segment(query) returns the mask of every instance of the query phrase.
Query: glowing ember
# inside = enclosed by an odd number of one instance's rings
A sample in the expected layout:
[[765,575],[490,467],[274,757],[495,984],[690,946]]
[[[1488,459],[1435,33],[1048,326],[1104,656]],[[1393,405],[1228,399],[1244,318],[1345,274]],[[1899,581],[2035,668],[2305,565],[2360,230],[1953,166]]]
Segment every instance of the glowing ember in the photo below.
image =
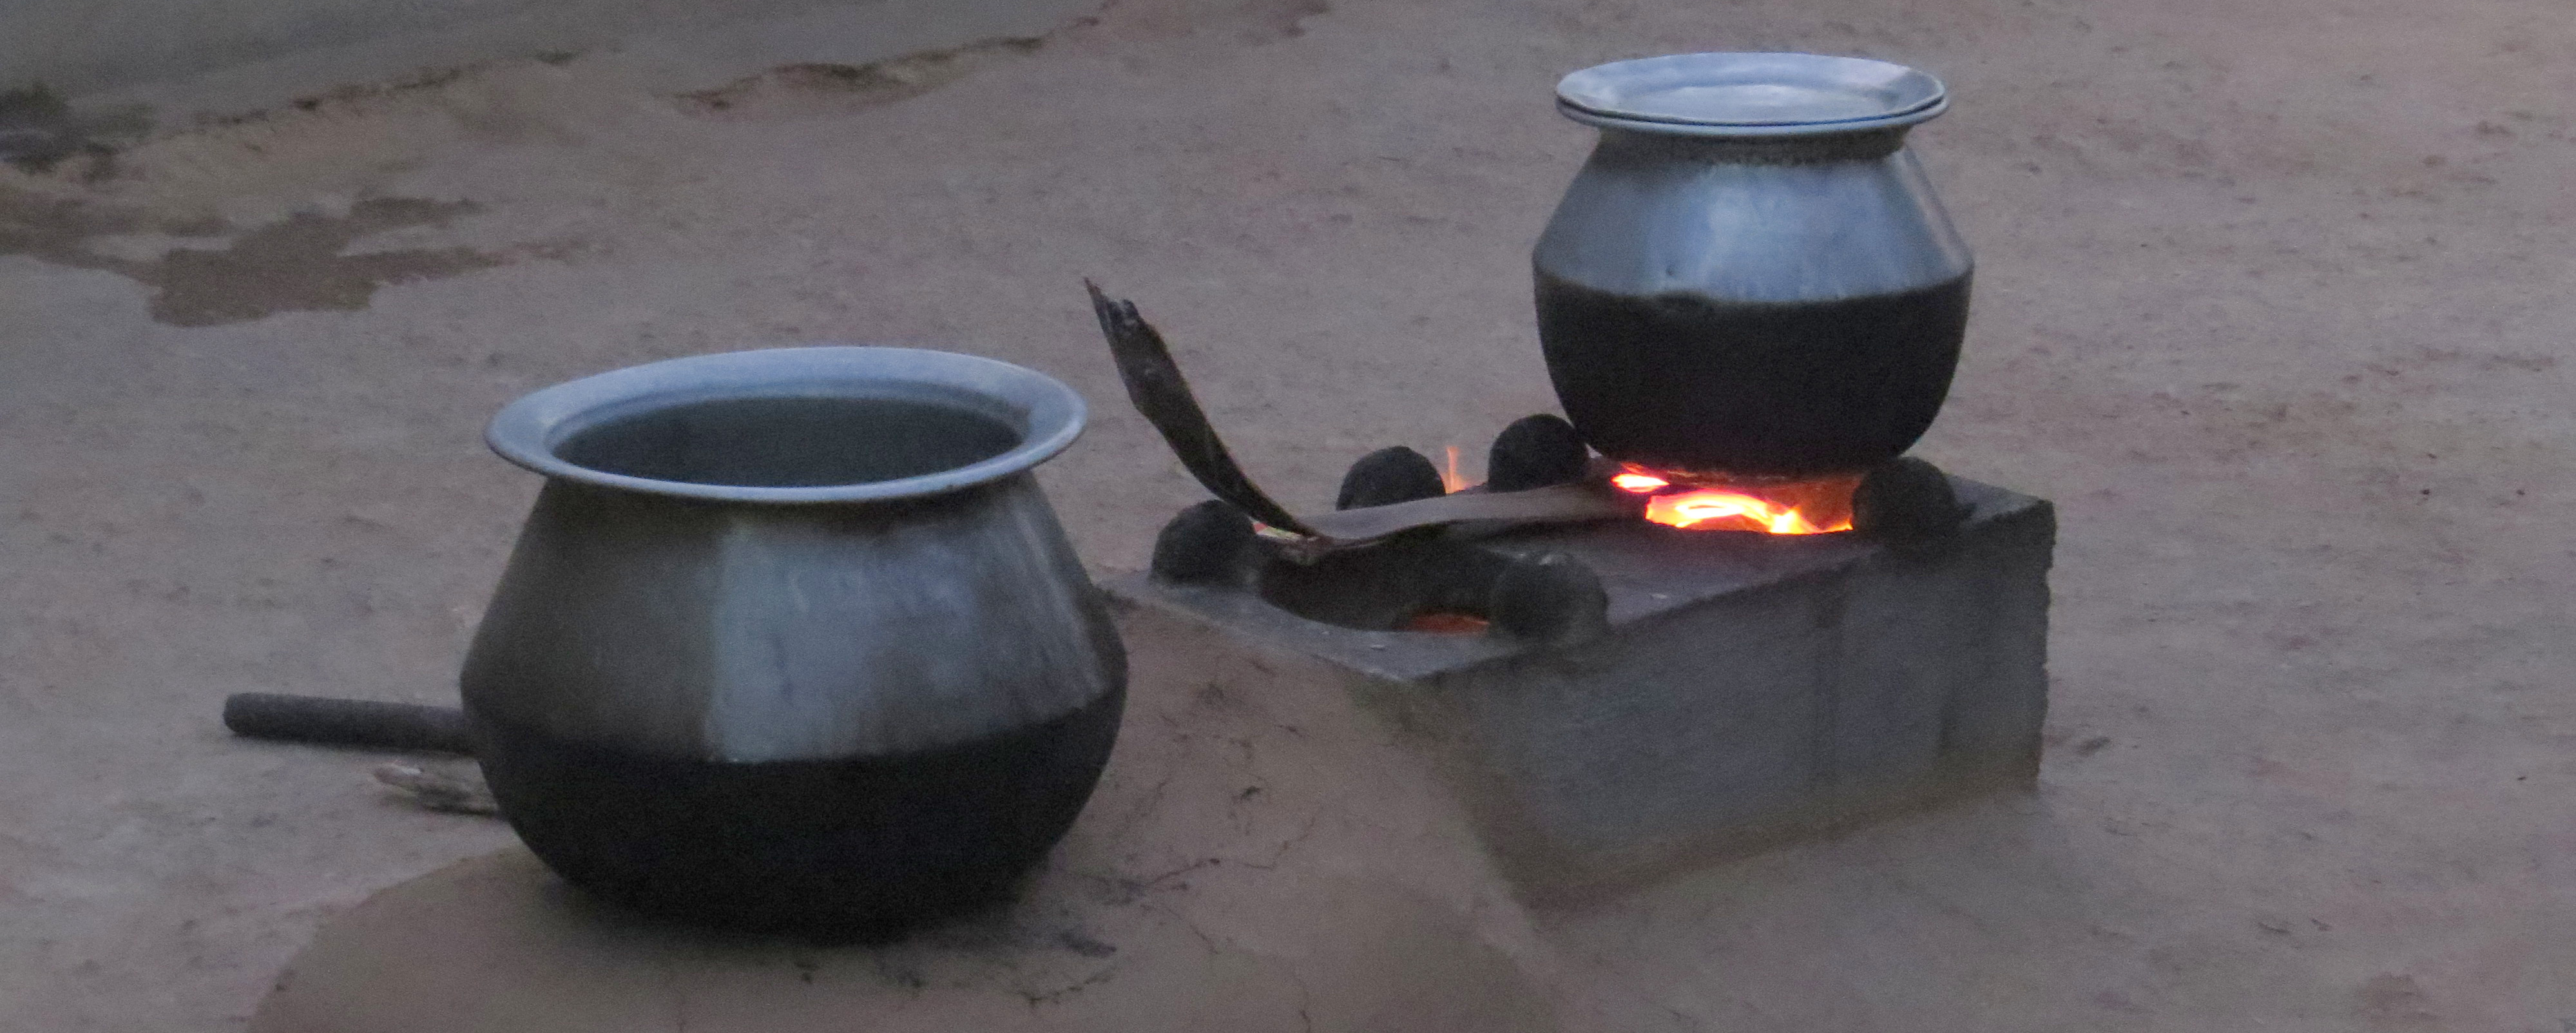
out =
[[1750,525],[1739,529],[1764,530],[1774,534],[1809,534],[1848,529],[1848,521],[1837,527],[1818,527],[1795,508],[1776,507],[1764,500],[1743,494],[1709,490],[1699,490],[1658,497],[1648,500],[1647,519],[1685,529],[1721,529],[1733,525]]
[[1454,493],[1472,486],[1459,471],[1460,449],[1455,445],[1445,447],[1446,462],[1440,473],[1445,492]]
[[1405,631],[1450,634],[1473,634],[1485,631],[1489,623],[1486,618],[1472,614],[1454,611],[1427,611],[1412,615],[1403,622],[1400,629]]
[[1850,501],[1859,479],[1853,476],[1771,485],[1732,484],[1724,487],[1674,486],[1674,479],[1634,468],[1612,476],[1612,484],[1624,491],[1647,495],[1646,519],[1682,529],[1755,531],[1776,534],[1811,534],[1843,531],[1851,529]]

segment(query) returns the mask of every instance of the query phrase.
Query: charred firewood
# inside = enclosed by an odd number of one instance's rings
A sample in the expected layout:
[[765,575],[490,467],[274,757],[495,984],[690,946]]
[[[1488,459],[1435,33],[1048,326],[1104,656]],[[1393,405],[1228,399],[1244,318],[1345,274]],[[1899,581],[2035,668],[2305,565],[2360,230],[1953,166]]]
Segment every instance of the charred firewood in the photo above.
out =
[[1852,499],[1853,531],[1904,553],[1917,553],[1935,550],[1954,539],[1970,513],[1959,501],[1946,475],[1930,462],[1908,456],[1888,461],[1867,472]]
[[1306,519],[1323,536],[1313,540],[1333,549],[1372,542],[1414,529],[1477,521],[1523,524],[1559,524],[1634,517],[1643,509],[1639,498],[1597,483],[1579,482],[1517,492],[1464,491],[1414,501],[1319,514]]
[[499,808],[488,787],[477,773],[458,774],[411,765],[387,764],[376,768],[372,776],[379,782],[402,791],[411,802],[425,809],[450,813],[482,815],[498,815]]
[[1335,504],[1337,511],[1393,504],[1442,496],[1447,493],[1442,476],[1431,460],[1410,448],[1396,445],[1370,453],[1351,465],[1341,483]]
[[1586,477],[1591,453],[1581,437],[1567,421],[1552,414],[1535,414],[1511,423],[1492,443],[1489,454],[1485,488],[1492,491],[1517,491],[1571,482]]
[[1084,282],[1134,408],[1155,427],[1184,465],[1204,487],[1245,514],[1273,528],[1310,536],[1316,533],[1257,488],[1235,462],[1204,413],[1158,331],[1142,319],[1131,301],[1110,299],[1088,280]]
[[1251,520],[1224,500],[1208,500],[1182,510],[1157,534],[1149,570],[1152,577],[1167,582],[1191,584],[1240,584],[1249,576],[1255,533]]
[[1293,515],[1254,485],[1233,459],[1200,408],[1158,331],[1142,319],[1131,302],[1110,299],[1086,280],[1096,314],[1134,406],[1155,427],[1192,475],[1215,496],[1264,526],[1261,532],[1279,554],[1302,564],[1342,549],[1367,546],[1412,529],[1470,521],[1505,521],[1521,523],[1567,523],[1630,516],[1638,506],[1603,488],[1572,482],[1519,492],[1466,492],[1300,517]]
[[1592,638],[1607,631],[1607,595],[1596,574],[1579,561],[1562,553],[1551,552],[1516,561],[1497,578],[1490,591],[1487,614],[1494,630],[1532,643],[1567,644]]

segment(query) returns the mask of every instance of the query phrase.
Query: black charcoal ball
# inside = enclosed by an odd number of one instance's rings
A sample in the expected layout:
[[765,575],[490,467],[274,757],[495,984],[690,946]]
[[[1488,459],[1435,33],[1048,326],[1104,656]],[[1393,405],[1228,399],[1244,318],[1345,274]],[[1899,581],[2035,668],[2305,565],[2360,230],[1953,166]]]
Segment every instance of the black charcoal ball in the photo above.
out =
[[1248,557],[1255,535],[1252,521],[1233,506],[1219,500],[1208,500],[1182,510],[1157,534],[1149,570],[1153,578],[1174,583],[1225,584],[1240,582],[1249,571]]
[[1959,502],[1947,476],[1930,462],[1908,456],[1886,462],[1868,471],[1853,496],[1853,526],[1856,533],[1902,550],[1917,550],[1935,547],[1953,538],[1968,517],[1968,508]]
[[1486,608],[1494,630],[1526,641],[1556,644],[1577,642],[1606,631],[1607,595],[1596,573],[1566,554],[1552,552],[1516,561],[1494,581]]
[[1378,450],[1363,457],[1350,467],[1341,484],[1336,500],[1336,509],[1341,510],[1379,506],[1442,496],[1446,490],[1439,471],[1428,458],[1409,448],[1397,446]]
[[1485,487],[1492,491],[1518,491],[1581,480],[1589,463],[1590,451],[1576,430],[1566,420],[1552,414],[1536,414],[1513,422],[1493,441],[1489,454]]

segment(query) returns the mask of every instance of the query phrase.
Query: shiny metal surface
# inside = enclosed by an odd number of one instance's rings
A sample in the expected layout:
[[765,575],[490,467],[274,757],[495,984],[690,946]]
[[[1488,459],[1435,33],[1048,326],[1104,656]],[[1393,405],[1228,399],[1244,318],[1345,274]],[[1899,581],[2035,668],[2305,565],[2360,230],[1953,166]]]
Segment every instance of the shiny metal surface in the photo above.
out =
[[1902,147],[1902,129],[1855,131],[1828,137],[1750,140],[1716,136],[1685,136],[1659,130],[1605,128],[1595,150],[1569,187],[1533,252],[1538,270],[1597,290],[1645,296],[1686,292],[1722,302],[1807,302],[1898,292],[1956,279],[1974,262],[1912,153]]
[[[663,495],[746,502],[848,502],[915,497],[997,479],[1030,468],[1067,448],[1081,435],[1088,411],[1082,398],[1060,382],[1019,366],[970,355],[894,347],[819,346],[757,350],[686,357],[617,370],[538,390],[507,405],[487,426],[486,442],[506,460],[552,478]],[[643,411],[703,402],[750,398],[896,399],[954,407],[1000,421],[1020,437],[1010,450],[966,465],[910,477],[845,484],[791,487],[692,483],[627,476],[574,463],[557,454],[557,448],[583,431]]]
[[[822,348],[736,353],[655,363],[540,391],[504,410],[489,435],[504,457],[549,474],[463,668],[462,685],[470,714],[527,732],[671,759],[745,763],[902,755],[984,739],[1065,716],[1124,685],[1124,656],[1105,609],[1029,471],[1081,432],[1082,402],[1050,377],[987,359],[903,349]],[[867,431],[878,410],[850,409],[849,433],[784,440],[759,434],[763,409],[718,428],[783,448],[804,449],[905,474],[874,482],[786,487],[660,480],[579,466],[559,454],[588,430],[650,423],[657,413],[744,399],[826,403],[927,402],[1010,428],[1002,451],[949,469],[917,469],[949,444],[902,441],[898,423]],[[931,449],[922,455],[877,455],[888,448]]]
[[1794,479],[1858,472],[1903,453],[1928,428],[1945,398],[1965,326],[1972,259],[1904,140],[1909,126],[1943,111],[1947,98],[1937,80],[1899,65],[1805,55],[1683,55],[1614,64],[1568,76],[1559,110],[1602,129],[1599,144],[1569,187],[1533,251],[1540,337],[1564,413],[1592,448],[1619,460],[1713,476]]
[[1663,56],[1610,63],[1569,74],[1557,86],[1561,110],[1578,121],[1612,127],[1635,122],[1716,129],[1719,135],[1795,135],[1908,125],[1931,118],[1947,107],[1946,89],[1938,79],[1915,68],[1867,59],[1796,53],[1704,53]]

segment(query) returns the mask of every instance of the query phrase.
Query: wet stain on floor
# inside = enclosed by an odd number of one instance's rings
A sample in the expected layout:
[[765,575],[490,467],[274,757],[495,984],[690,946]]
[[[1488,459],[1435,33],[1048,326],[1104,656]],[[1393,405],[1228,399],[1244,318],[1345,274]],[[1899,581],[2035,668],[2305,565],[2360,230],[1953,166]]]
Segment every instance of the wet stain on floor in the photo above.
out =
[[85,182],[97,182],[113,174],[118,144],[137,138],[151,125],[148,113],[138,104],[75,113],[65,97],[40,82],[0,91],[0,159],[24,172],[43,174],[72,159],[84,159],[76,177]]
[[1252,0],[1244,6],[1244,15],[1253,24],[1239,34],[1240,41],[1249,45],[1259,45],[1303,36],[1306,31],[1304,23],[1307,19],[1330,13],[1331,8],[1327,0]]
[[446,202],[415,198],[384,197],[361,200],[340,216],[302,212],[238,235],[221,248],[177,247],[150,261],[125,258],[95,250],[88,242],[98,236],[133,233],[211,236],[226,230],[214,220],[172,220],[66,199],[0,191],[0,255],[24,255],[60,265],[118,273],[156,289],[150,303],[151,316],[164,324],[195,327],[242,322],[290,311],[359,311],[368,307],[377,289],[387,285],[449,276],[505,264],[510,258],[460,247],[344,254],[346,247],[366,235],[399,229],[442,226],[475,208],[470,202]]
[[178,249],[165,254],[145,281],[159,288],[152,302],[153,318],[172,325],[205,326],[255,319],[285,311],[364,310],[379,286],[447,276],[500,265],[504,259],[466,248],[414,249],[347,255],[341,251],[361,236],[395,229],[441,225],[474,209],[469,203],[380,197],[357,203],[345,217],[298,214],[243,235],[223,250]]
[[960,79],[995,57],[1033,52],[1045,44],[1041,38],[1011,38],[922,52],[863,65],[812,63],[785,65],[711,89],[676,95],[673,100],[682,112],[696,116],[732,119],[827,114],[886,104],[921,95]]

